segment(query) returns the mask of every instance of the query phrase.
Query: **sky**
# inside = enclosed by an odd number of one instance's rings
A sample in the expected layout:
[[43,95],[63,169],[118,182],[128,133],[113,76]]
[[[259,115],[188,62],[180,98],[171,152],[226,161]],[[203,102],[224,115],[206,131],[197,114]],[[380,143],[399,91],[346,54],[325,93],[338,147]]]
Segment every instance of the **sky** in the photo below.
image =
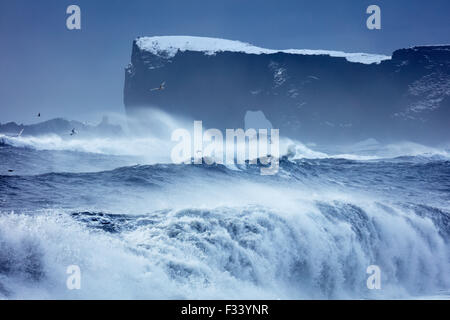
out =
[[[139,36],[172,35],[186,35],[216,37],[247,42],[260,47],[275,49],[324,49],[357,52],[379,53],[389,55],[396,49],[417,45],[450,43],[450,25],[448,21],[450,0],[374,0],[370,1],[360,0],[331,1],[319,0],[270,1],[254,0],[165,0],[161,1],[147,0],[0,0],[0,123],[11,121],[27,124],[58,117],[83,121],[99,121],[103,114],[124,112],[123,99],[124,69],[130,60],[132,41]],[[366,7],[376,3],[381,9],[381,30],[368,30],[366,26]],[[66,29],[67,6],[77,4],[81,9],[81,30],[70,30]],[[42,118],[35,117],[39,111]]]

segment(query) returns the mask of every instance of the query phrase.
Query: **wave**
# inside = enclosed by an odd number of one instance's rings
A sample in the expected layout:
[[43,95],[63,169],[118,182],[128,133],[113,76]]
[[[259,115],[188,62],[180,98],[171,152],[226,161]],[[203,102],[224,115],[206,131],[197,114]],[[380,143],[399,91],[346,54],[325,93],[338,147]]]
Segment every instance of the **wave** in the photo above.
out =
[[406,141],[396,143],[382,144],[374,139],[368,139],[354,144],[324,148],[326,151],[315,151],[298,141],[285,139],[284,144],[288,146],[286,153],[293,159],[324,159],[328,158],[337,159],[345,159],[359,161],[365,161],[408,158],[416,157],[425,159],[446,160],[450,160],[450,149],[445,147],[440,148],[427,146],[412,142]]
[[170,154],[166,141],[153,137],[123,137],[119,138],[115,137],[110,138],[106,137],[92,138],[64,138],[58,135],[54,135],[15,137],[10,137],[0,134],[0,138],[1,144],[21,148],[32,148],[38,150],[44,150],[63,151],[61,150],[89,153],[95,153],[108,155],[125,156],[136,156],[147,157],[149,161],[152,156],[156,159],[164,157],[164,154]]
[[[262,206],[195,208],[156,211],[150,214],[134,216],[87,212],[76,212],[69,215],[54,210],[32,215],[10,213],[0,215],[0,296],[13,299],[57,298],[68,299],[78,298],[171,299],[272,299],[325,298],[329,299],[356,298],[402,298],[434,293],[450,289],[450,278],[447,271],[450,266],[449,243],[444,238],[444,231],[448,234],[449,212],[445,212],[445,219],[438,225],[426,215],[417,213],[415,208],[403,208],[371,201],[314,201],[284,210]],[[82,289],[71,291],[66,288],[66,268],[70,265],[78,265],[82,273]],[[368,290],[366,268],[375,264],[382,270],[382,290]]]
[[446,207],[450,188],[450,167],[448,161],[387,161],[365,162],[342,159],[289,160],[283,157],[280,162],[279,174],[272,176],[260,176],[260,165],[245,164],[232,170],[222,165],[180,165],[168,164],[128,166],[106,171],[80,173],[72,172],[49,173],[34,175],[0,175],[0,201],[4,201],[3,207],[13,210],[29,208],[41,208],[43,205],[101,210],[143,212],[151,205],[152,208],[163,208],[177,206],[181,208],[193,205],[232,205],[238,203],[265,203],[272,206],[274,196],[281,202],[291,203],[292,199],[322,198],[326,196],[344,198],[372,195],[378,198]]
[[[31,148],[39,150],[71,151],[119,156],[132,156],[139,157],[143,163],[171,163],[170,155],[174,143],[164,138],[155,136],[144,136],[138,137],[134,136],[86,138],[66,138],[56,135],[13,137],[0,134],[0,145],[7,145],[20,148]],[[450,153],[448,148],[431,147],[408,141],[388,144],[382,144],[372,138],[352,145],[329,147],[316,147],[324,151],[315,150],[299,141],[280,137],[280,154],[293,160],[302,159],[345,159],[359,161],[370,161],[392,159],[400,160],[414,157],[435,160],[450,160]]]
[[[62,299],[296,299],[310,298],[343,299],[404,298],[431,296],[450,290],[450,277],[447,271],[450,266],[450,166],[445,154],[431,156],[415,145],[407,145],[418,152],[398,158],[360,159],[343,159],[337,151],[313,151],[315,147],[286,141],[278,175],[261,177],[259,164],[236,165],[233,170],[223,165],[186,165],[162,164],[123,166],[115,168],[110,152],[145,154],[145,140],[128,141],[128,147],[126,140],[108,140],[111,145],[101,146],[106,141],[66,141],[57,137],[23,137],[7,141],[17,145],[0,147],[1,169],[16,165],[20,170],[11,174],[0,174],[0,298],[15,299],[57,298]],[[66,269],[71,265],[79,265],[82,273],[81,290],[68,290]],[[368,265],[378,265],[381,271],[382,290],[369,290],[366,285]],[[60,171],[71,166],[79,166],[80,160],[91,162],[105,161],[91,172]],[[380,147],[372,141],[354,146],[362,157]],[[49,162],[55,163],[67,162],[64,167],[51,165],[42,170]],[[399,147],[399,154],[411,152]]]

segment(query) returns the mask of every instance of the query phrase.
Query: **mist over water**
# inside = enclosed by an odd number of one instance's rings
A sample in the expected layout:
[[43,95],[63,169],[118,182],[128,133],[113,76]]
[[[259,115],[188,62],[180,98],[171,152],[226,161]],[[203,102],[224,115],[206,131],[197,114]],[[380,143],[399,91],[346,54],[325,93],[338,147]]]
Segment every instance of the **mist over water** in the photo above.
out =
[[[416,298],[430,296],[447,297],[450,290],[450,166],[448,149],[427,147],[409,142],[387,145],[371,140],[349,146],[329,148],[304,144],[284,137],[280,138],[280,171],[274,176],[260,176],[260,165],[175,165],[170,163],[171,135],[128,134],[118,137],[85,137],[81,135],[70,138],[55,135],[12,137],[0,136],[0,297],[8,299],[72,298],[177,299],[277,299],[322,298],[329,299]],[[382,281],[381,290],[369,290],[366,285],[368,265],[380,266]],[[66,286],[68,265],[79,265],[81,272],[81,290],[68,290]],[[188,121],[182,123],[163,117],[171,129],[190,125]]]

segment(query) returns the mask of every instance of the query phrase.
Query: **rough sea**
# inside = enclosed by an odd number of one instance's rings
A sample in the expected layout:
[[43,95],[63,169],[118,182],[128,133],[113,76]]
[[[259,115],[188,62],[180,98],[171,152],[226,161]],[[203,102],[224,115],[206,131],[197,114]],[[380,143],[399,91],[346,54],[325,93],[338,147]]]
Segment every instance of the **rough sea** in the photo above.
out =
[[[142,141],[100,141],[74,139],[66,141],[52,137],[1,137],[0,144],[0,298],[9,299],[325,299],[386,299],[450,298],[450,159],[446,151],[408,153],[399,148],[394,156],[327,156],[322,152],[281,159],[279,174],[261,177],[258,165],[175,165],[158,158],[158,148],[150,150],[152,161],[144,158]],[[72,265],[79,266],[81,273],[81,290],[69,290],[66,285],[67,268]],[[381,273],[381,289],[371,290],[367,286],[367,267],[377,265]]]

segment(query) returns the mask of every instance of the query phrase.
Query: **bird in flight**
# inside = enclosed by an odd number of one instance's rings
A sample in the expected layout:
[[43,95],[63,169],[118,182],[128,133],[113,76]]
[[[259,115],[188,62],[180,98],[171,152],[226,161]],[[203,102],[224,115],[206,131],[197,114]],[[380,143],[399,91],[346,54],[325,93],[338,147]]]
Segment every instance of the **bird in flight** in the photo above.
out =
[[22,133],[23,133],[24,129],[22,128],[19,133],[15,136],[13,137],[21,137]]
[[78,133],[76,131],[75,128],[73,128],[70,134],[72,136]]
[[42,115],[39,113],[38,112],[37,117],[40,117]]
[[15,171],[11,169],[9,169],[8,172],[10,172],[10,173]]
[[149,90],[152,91],[157,91],[155,90],[161,91],[165,89],[165,81],[161,83],[159,87],[151,89]]

